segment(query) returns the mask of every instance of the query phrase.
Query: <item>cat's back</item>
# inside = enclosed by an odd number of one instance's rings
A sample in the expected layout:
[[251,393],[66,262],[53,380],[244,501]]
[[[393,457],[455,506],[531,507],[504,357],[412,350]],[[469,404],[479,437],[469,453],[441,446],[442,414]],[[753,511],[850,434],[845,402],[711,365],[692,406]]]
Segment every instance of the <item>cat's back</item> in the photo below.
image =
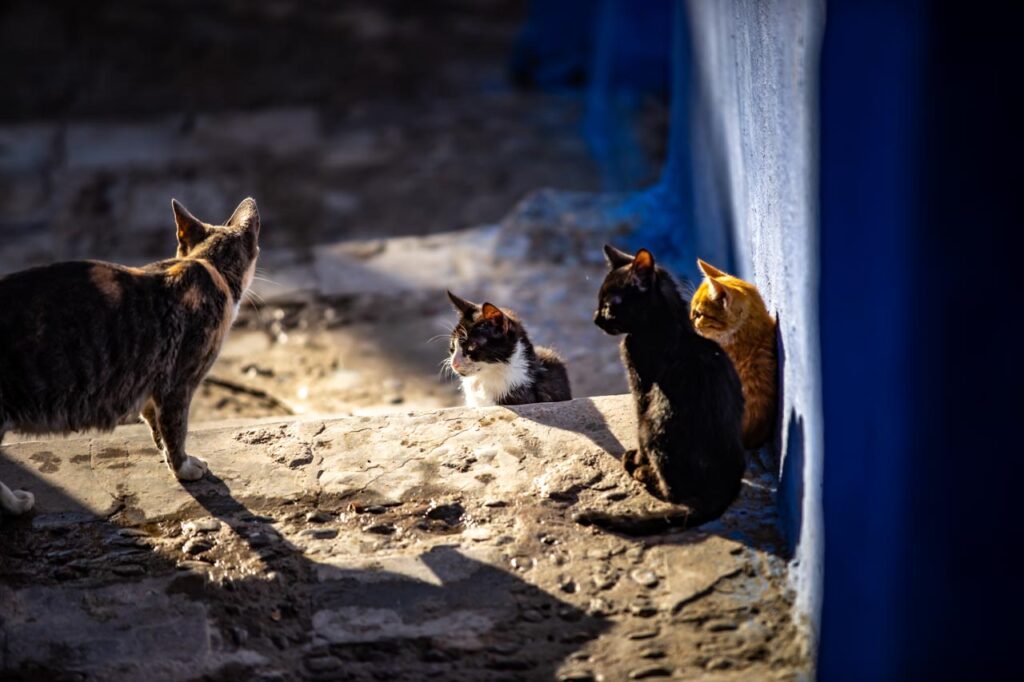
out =
[[537,391],[541,396],[543,402],[553,402],[569,400],[572,398],[569,378],[565,363],[559,355],[553,349],[537,346],[535,350],[540,370],[537,380]]

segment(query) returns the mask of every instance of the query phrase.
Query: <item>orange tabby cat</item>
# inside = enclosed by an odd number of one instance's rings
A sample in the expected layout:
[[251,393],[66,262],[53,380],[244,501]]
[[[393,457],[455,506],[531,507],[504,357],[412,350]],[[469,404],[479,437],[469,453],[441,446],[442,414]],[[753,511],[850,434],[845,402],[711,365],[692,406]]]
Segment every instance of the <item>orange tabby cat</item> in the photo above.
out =
[[754,450],[766,443],[770,437],[775,423],[777,396],[776,323],[769,313],[756,287],[752,284],[721,271],[698,258],[698,265],[706,277],[691,299],[691,318],[698,333],[717,342],[730,357],[741,379],[745,406],[743,425],[743,446]]

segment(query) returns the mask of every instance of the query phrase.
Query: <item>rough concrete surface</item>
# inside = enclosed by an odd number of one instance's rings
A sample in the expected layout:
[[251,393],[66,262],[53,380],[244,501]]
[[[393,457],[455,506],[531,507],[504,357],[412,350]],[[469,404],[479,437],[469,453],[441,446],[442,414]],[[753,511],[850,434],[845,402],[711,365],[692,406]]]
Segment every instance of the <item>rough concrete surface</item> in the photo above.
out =
[[575,526],[569,515],[583,507],[638,509],[658,506],[621,473],[616,457],[633,442],[634,421],[628,395],[511,408],[459,408],[383,416],[276,420],[193,429],[188,450],[208,460],[212,476],[185,486],[175,481],[141,428],[128,427],[108,436],[12,444],[3,450],[0,480],[36,493],[37,509],[32,517],[4,520],[4,551],[0,559],[0,667],[5,679],[644,679],[793,679],[807,663],[793,623],[771,499],[771,476],[750,474],[740,501],[720,520],[696,531],[633,540]]

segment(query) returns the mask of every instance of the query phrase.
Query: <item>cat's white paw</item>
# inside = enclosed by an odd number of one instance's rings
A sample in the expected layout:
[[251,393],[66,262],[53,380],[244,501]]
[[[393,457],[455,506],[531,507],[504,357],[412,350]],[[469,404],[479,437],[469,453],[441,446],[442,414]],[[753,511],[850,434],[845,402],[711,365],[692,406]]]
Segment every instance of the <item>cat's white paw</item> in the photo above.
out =
[[200,479],[208,471],[208,466],[206,462],[193,456],[187,456],[185,460],[175,473],[179,480],[188,481],[192,481]]
[[34,496],[31,492],[24,490],[13,490],[13,494],[20,502],[20,507],[21,513],[28,511],[34,507]]

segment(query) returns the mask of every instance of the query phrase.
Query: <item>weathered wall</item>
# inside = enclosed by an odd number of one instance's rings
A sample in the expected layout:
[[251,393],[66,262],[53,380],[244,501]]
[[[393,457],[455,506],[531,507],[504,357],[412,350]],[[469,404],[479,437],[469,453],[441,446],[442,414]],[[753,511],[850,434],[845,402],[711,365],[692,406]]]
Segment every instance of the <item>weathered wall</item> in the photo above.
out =
[[779,321],[782,399],[778,440],[781,464],[780,515],[794,554],[793,578],[798,592],[798,607],[809,616],[813,635],[820,610],[822,552],[821,481],[823,451],[818,323],[817,134],[817,66],[824,19],[823,1],[773,0],[722,3],[694,0],[688,3],[693,67],[692,122],[698,251],[703,243],[718,243],[721,234],[731,234],[737,274],[756,283]]

